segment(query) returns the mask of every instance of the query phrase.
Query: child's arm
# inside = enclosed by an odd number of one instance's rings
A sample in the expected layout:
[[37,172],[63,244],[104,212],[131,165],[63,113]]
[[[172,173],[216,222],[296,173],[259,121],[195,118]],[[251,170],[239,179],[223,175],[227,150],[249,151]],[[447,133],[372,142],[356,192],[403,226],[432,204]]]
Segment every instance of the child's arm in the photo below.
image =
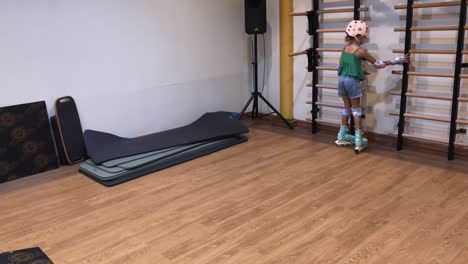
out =
[[371,55],[369,53],[366,49],[361,49],[356,52],[356,56],[360,57],[365,60],[372,64],[375,68],[380,69],[382,69],[389,65],[393,65],[407,63],[409,62],[409,56],[408,54],[404,56],[390,60],[385,61],[381,61],[377,60]]

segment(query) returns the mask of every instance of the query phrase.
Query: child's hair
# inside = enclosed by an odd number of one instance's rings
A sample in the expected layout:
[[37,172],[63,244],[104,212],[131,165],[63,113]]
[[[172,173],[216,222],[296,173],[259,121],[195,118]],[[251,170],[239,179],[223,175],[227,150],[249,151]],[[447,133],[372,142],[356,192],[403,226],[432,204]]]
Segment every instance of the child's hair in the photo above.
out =
[[[357,43],[357,42],[356,38],[348,35],[346,35],[345,40],[345,42],[349,43],[347,44]],[[356,37],[359,37],[359,35],[356,35]]]

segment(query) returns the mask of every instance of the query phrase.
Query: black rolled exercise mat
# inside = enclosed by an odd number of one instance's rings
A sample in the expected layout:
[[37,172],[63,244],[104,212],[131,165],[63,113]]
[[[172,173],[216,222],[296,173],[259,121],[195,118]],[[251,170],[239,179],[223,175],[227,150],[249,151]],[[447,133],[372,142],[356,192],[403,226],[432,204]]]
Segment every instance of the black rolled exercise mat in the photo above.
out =
[[97,166],[107,161],[140,154],[167,148],[217,139],[249,133],[249,129],[244,125],[229,112],[215,112],[213,113],[206,113],[197,120],[189,125],[141,137],[133,138],[125,138],[114,135],[108,133],[91,130],[86,130],[84,134],[84,138],[88,156]]
[[222,150],[247,141],[247,139],[243,137],[238,136],[236,137],[231,137],[227,139],[221,140],[220,139],[218,144],[211,144],[207,147],[201,147],[184,152],[155,162],[138,169],[133,170],[123,176],[106,181],[101,180],[93,176],[82,170],[79,171],[85,175],[97,182],[107,187],[111,187],[144,176],[176,165]]

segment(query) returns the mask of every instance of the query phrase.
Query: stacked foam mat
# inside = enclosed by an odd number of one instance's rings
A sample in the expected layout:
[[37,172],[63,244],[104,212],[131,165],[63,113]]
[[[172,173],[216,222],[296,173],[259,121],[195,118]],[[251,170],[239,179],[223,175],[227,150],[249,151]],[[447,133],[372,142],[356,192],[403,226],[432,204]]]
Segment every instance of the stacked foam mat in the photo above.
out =
[[80,165],[80,172],[94,180],[108,187],[117,185],[134,179],[193,159],[198,158],[241,143],[248,140],[241,135],[249,132],[248,128],[230,113],[226,112],[206,113],[193,123],[186,126],[137,138],[125,138],[102,132],[90,130],[85,130],[84,139],[89,159]]

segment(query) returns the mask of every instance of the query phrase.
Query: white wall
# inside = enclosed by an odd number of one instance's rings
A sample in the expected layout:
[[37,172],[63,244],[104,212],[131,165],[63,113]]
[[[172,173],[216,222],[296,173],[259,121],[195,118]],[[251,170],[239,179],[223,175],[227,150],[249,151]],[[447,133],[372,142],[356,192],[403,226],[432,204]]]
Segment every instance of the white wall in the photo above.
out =
[[248,55],[247,36],[244,32],[244,2],[236,0],[79,0],[0,0],[0,87],[1,91],[0,106],[12,105],[41,100],[45,100],[52,115],[54,99],[66,95],[72,95],[77,103],[84,128],[107,131],[125,136],[133,136],[187,124],[205,112],[222,110],[239,111],[248,87]]
[[[372,73],[364,84],[365,89],[366,121],[366,130],[383,134],[387,134],[396,131],[397,118],[389,116],[388,112],[399,111],[399,97],[389,93],[401,90],[401,76],[391,75],[392,70],[401,70],[402,66],[393,66],[377,72],[372,66],[366,65],[367,70]],[[370,43],[365,46],[369,51],[379,59],[389,59],[398,55],[392,53],[392,49],[402,49],[404,45],[404,33],[394,32],[394,27],[405,27],[405,11],[398,11],[394,9],[394,5],[407,3],[406,1],[364,0],[363,5],[369,7],[369,12],[363,13],[365,20],[371,25]],[[304,103],[311,99],[311,89],[304,86],[311,81],[311,74],[306,71],[307,60],[306,56],[295,57],[294,84],[295,104],[294,109],[295,119],[304,120],[310,117],[311,106]],[[458,7],[415,10],[416,25],[424,26],[433,25],[458,25]],[[414,33],[413,40],[417,49],[456,49],[456,32]],[[455,56],[449,55],[419,55],[412,57],[413,61],[412,66],[416,71],[453,73]],[[419,77],[411,79],[410,88],[419,91],[430,94],[451,96],[453,79]],[[408,112],[445,117],[449,117],[451,104],[445,101],[420,99],[410,99],[408,103]],[[448,138],[449,124],[436,122],[408,119],[407,132],[437,138]],[[295,51],[303,50],[311,47],[312,41],[306,32],[307,28],[307,18],[297,16],[294,20]],[[322,16],[321,27],[326,28],[344,27],[352,18],[352,14],[328,14]],[[273,63],[270,84],[268,92],[274,103],[279,102],[279,69],[276,65],[280,62],[277,58]],[[344,34],[324,34],[321,40],[321,47],[343,47]],[[279,14],[277,9],[270,8],[269,17],[269,23],[273,26],[271,34],[277,37],[279,33]],[[321,118],[338,122],[340,118],[340,109],[322,108]],[[340,104],[340,100],[336,95],[336,91],[328,90],[323,90],[319,99],[325,102]],[[339,59],[339,53],[323,53],[323,65],[328,66],[335,65]],[[321,8],[351,7],[350,2],[323,0]],[[334,85],[338,84],[336,72],[324,72],[319,82]],[[294,0],[295,11],[306,11],[312,8],[312,0]],[[468,104],[462,104],[460,108],[461,119],[468,119],[467,114]],[[268,0],[269,8],[278,6],[278,0]],[[462,92],[466,97],[468,90],[466,83],[462,86]],[[467,141],[466,136],[459,136],[459,140]],[[279,53],[279,42],[275,42],[275,46]]]

